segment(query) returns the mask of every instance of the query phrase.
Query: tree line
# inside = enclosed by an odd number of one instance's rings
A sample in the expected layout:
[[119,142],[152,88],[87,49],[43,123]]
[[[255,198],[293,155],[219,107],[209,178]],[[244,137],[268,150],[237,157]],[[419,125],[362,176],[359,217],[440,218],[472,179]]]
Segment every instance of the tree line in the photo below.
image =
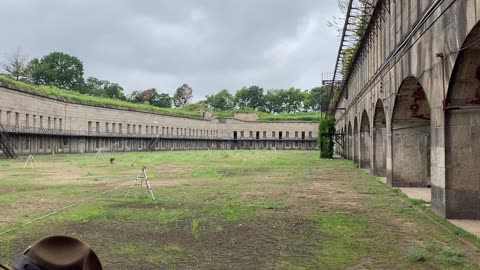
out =
[[204,102],[207,107],[214,110],[230,110],[238,108],[250,108],[257,111],[272,113],[280,113],[284,112],[288,113],[312,111],[319,111],[323,108],[325,108],[328,101],[328,89],[323,86],[303,91],[300,89],[292,87],[287,89],[273,89],[265,91],[264,89],[258,86],[252,86],[248,87],[244,87],[236,91],[235,94],[231,94],[226,88],[215,94],[207,96]]
[[178,87],[173,97],[166,93],[158,93],[155,88],[137,91],[133,91],[129,96],[125,95],[124,88],[117,83],[112,82],[94,77],[84,78],[84,71],[83,62],[78,58],[62,52],[52,52],[40,58],[34,58],[29,60],[20,47],[5,56],[2,66],[6,75],[16,80],[41,85],[56,87],[60,89],[66,89],[88,95],[100,97],[124,100],[136,103],[148,103],[155,106],[169,108],[173,105],[180,107],[189,103],[192,97],[192,89],[186,83]]
[[[84,78],[84,69],[82,61],[78,58],[61,52],[53,52],[40,58],[28,59],[19,47],[5,57],[3,65],[6,75],[16,80],[41,85],[52,86],[61,89],[67,89],[87,95],[131,101],[129,102],[148,104],[162,108],[183,107],[191,103],[193,95],[193,89],[187,84],[183,84],[177,88],[173,96],[159,92],[155,88],[133,91],[129,96],[125,95],[123,87],[116,83],[94,77]],[[263,90],[260,86],[242,87],[233,94],[224,89],[215,94],[209,95],[203,100],[198,102],[195,107],[202,107],[219,111],[248,108],[257,111],[276,113],[285,112],[289,113],[307,111],[318,111],[326,107],[328,95],[326,87],[319,87],[303,91],[297,88]]]

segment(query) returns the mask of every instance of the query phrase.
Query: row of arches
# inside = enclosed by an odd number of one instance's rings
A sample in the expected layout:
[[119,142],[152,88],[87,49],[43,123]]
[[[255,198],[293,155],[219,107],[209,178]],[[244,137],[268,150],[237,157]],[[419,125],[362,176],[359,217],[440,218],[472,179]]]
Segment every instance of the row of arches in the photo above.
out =
[[[382,101],[378,100],[375,107],[373,125],[371,129],[370,118],[366,110],[362,112],[359,126],[357,117],[354,118],[353,127],[351,122],[348,122],[343,129],[336,132],[345,134],[345,143],[344,149],[340,149],[339,153],[346,158],[352,160],[358,164],[363,168],[370,168],[375,175],[381,176],[385,176],[386,170],[386,119]],[[346,129],[347,133],[344,132]]]
[[[388,115],[382,99],[378,99],[371,110],[366,109],[356,115],[350,116],[338,132],[345,134],[344,148],[339,151],[344,157],[356,162],[361,167],[371,169],[372,173],[379,176],[388,176],[391,186],[432,187],[432,207],[446,217],[480,219],[480,41],[480,24],[476,25],[467,37],[455,61],[444,98],[442,98],[442,89],[425,89],[416,77],[410,76],[406,77],[390,99],[393,109]],[[387,167],[387,156],[390,160]]]

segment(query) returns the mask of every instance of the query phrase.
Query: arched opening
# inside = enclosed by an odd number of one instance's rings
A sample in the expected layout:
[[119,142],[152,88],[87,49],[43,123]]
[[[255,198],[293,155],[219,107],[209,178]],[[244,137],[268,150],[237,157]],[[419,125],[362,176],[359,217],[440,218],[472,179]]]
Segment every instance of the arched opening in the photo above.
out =
[[402,83],[397,93],[392,118],[392,186],[399,186],[422,187],[430,186],[430,107],[424,90],[415,77],[408,77]]
[[352,126],[350,121],[348,124],[348,131],[347,140],[348,144],[347,151],[347,159],[352,160],[353,154],[353,149],[352,130]]
[[358,164],[359,164],[359,154],[360,150],[359,141],[359,133],[357,117],[356,116],[354,121],[353,138],[353,161]]
[[347,130],[347,126],[345,123],[343,131],[344,140],[344,144],[343,155],[344,158],[348,158],[348,141]]
[[[467,37],[462,48],[466,48],[460,52],[455,64],[448,91],[446,103],[445,122],[445,190],[439,190],[439,187],[432,187],[432,195],[445,194],[445,213],[448,218],[457,218],[480,219],[480,42],[480,24],[477,24]],[[443,205],[443,202],[434,201],[434,208],[438,204]]]
[[[343,137],[344,140],[343,145],[341,148],[341,150],[339,154],[343,157],[345,157],[345,146],[346,148],[345,142],[345,138]],[[342,128],[340,132],[341,135],[342,133],[342,136],[345,136],[345,131],[343,127]]]
[[370,168],[370,143],[371,139],[370,132],[370,125],[368,115],[365,109],[362,114],[360,128],[360,154],[361,158],[360,163],[361,168]]
[[382,101],[379,99],[376,104],[375,109],[374,119],[373,126],[373,143],[374,173],[375,175],[384,177],[386,174],[386,120],[385,113]]

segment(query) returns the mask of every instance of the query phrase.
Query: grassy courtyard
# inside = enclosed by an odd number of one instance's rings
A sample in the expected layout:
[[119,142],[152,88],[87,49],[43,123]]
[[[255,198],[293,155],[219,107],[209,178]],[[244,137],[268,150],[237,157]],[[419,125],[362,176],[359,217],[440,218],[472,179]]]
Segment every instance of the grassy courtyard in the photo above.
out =
[[[5,264],[11,263],[27,246],[43,236],[54,234],[72,235],[89,243],[100,257],[105,269],[480,269],[480,241],[433,214],[424,202],[409,200],[398,190],[386,186],[347,160],[320,160],[317,152],[286,151],[186,151],[182,152],[107,153],[105,160],[96,159],[94,154],[45,156],[36,156],[40,167],[23,169],[25,160],[0,160],[0,261]],[[146,166],[157,201],[153,201],[142,194],[141,189],[136,186],[124,201],[126,193],[142,166]],[[109,192],[63,211],[7,233],[3,233],[26,222],[107,190]],[[115,156],[115,162],[112,166],[107,159]]]

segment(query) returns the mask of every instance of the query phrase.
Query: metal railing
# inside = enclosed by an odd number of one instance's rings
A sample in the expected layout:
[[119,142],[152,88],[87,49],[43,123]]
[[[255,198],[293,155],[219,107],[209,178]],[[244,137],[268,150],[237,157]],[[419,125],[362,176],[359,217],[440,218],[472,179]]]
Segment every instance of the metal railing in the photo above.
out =
[[221,140],[256,141],[312,141],[318,139],[315,137],[309,137],[301,138],[297,137],[291,138],[277,138],[279,137],[270,138],[262,137],[264,138],[246,137],[235,139],[231,137],[225,136],[209,137],[211,136],[200,136],[155,134],[126,133],[120,132],[91,131],[83,130],[56,129],[24,126],[8,125],[2,125],[4,132],[15,134],[30,134],[41,135],[64,136],[91,137],[102,137],[125,138],[143,138],[156,140],[159,139],[175,139],[198,140],[210,140],[214,141]]
[[8,133],[3,126],[3,125],[0,124],[0,147],[1,153],[7,157],[8,158],[16,158],[17,156],[15,144],[13,140],[10,137]]

